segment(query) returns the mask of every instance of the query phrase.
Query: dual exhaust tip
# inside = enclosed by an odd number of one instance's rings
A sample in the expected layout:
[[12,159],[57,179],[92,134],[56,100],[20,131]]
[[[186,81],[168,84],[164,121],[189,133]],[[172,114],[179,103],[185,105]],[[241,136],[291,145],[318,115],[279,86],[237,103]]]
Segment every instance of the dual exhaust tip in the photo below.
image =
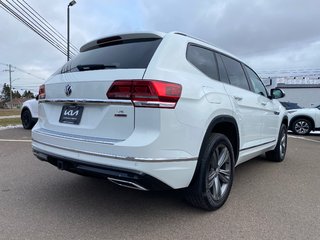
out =
[[[113,183],[118,185],[122,187],[125,187],[138,190],[144,191],[148,191],[149,190],[145,188],[138,184],[134,182],[129,181],[121,179],[111,178],[113,177],[107,177],[107,179]],[[65,170],[65,167],[63,161],[57,161],[57,165],[56,165],[59,170]]]
[[113,183],[114,183],[122,187],[125,187],[138,190],[144,191],[148,191],[149,190],[136,183],[125,180],[113,178],[111,177],[106,178]]

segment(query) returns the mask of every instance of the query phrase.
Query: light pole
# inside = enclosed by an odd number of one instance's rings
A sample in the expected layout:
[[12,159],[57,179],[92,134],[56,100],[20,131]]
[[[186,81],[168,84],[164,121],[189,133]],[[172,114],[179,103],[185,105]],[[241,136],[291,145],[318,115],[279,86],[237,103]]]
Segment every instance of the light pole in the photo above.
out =
[[69,37],[70,33],[69,34],[70,30],[70,26],[69,28],[70,22],[70,18],[69,14],[70,16],[69,12],[70,12],[69,8],[77,3],[75,2],[77,1],[73,0],[68,4],[67,11],[67,61],[71,60],[70,59],[70,35]]

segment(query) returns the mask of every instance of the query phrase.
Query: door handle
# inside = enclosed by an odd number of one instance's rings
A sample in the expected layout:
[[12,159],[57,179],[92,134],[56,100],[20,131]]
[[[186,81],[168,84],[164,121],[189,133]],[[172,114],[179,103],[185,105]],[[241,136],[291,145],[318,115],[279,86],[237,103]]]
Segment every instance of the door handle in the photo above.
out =
[[234,99],[238,101],[241,101],[243,98],[242,97],[234,96]]
[[266,106],[267,104],[267,102],[261,102],[261,105]]

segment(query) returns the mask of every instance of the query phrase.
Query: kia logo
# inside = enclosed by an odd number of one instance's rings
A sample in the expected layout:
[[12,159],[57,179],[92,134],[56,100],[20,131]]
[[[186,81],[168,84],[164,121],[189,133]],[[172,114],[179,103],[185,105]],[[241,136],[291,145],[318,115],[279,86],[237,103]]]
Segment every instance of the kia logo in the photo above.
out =
[[79,110],[74,111],[72,110],[65,110],[64,115],[65,116],[78,116],[79,112]]
[[66,96],[70,96],[72,92],[72,88],[71,85],[68,84],[67,86],[66,84],[65,91]]

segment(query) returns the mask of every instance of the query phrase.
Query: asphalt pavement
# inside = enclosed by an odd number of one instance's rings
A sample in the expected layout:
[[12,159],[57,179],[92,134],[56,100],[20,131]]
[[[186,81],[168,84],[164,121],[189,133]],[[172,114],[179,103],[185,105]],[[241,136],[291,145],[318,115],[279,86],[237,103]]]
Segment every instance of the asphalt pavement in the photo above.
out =
[[59,170],[47,163],[38,160],[32,155],[30,131],[19,128],[15,129],[0,130],[0,239],[47,239],[153,239],[274,239],[320,239],[320,135],[298,138],[291,135],[288,142],[289,146],[285,161],[281,163],[272,163],[261,157],[252,160],[237,167],[233,186],[228,201],[219,211],[209,212],[194,208],[185,203],[179,191],[155,192],[143,192],[119,187],[107,181],[83,177]]

